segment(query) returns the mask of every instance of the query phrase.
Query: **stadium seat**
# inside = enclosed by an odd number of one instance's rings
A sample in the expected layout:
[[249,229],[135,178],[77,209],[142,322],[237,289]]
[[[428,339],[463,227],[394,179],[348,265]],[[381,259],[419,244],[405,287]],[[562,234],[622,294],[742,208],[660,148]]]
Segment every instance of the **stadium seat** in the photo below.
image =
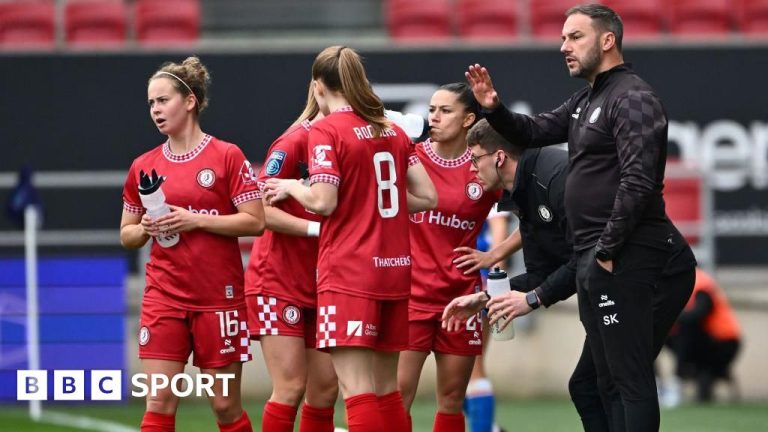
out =
[[518,37],[518,0],[496,0],[492,1],[482,0],[458,0],[459,34],[462,38],[473,39],[509,39]]
[[53,1],[13,1],[0,4],[0,48],[19,48],[23,49],[36,48],[53,48],[55,44],[55,7]]
[[136,2],[135,21],[136,38],[139,42],[146,45],[189,43],[197,41],[199,36],[201,16],[199,0],[139,0]]
[[768,36],[768,0],[741,0],[739,6],[737,16],[737,27],[742,33],[748,36]]
[[452,35],[452,24],[453,8],[450,0],[420,0],[416,1],[406,0],[390,0],[385,3],[387,9],[385,13],[390,37],[400,41],[416,41],[427,40],[432,41],[449,39]]
[[730,0],[673,0],[670,4],[670,14],[669,29],[671,33],[678,35],[704,36],[727,35],[731,29],[733,10]]
[[531,35],[538,38],[545,38],[552,39],[561,37],[563,25],[565,20],[565,12],[570,8],[581,3],[577,0],[530,0],[530,13]]
[[121,0],[71,0],[65,5],[66,39],[71,46],[114,46],[123,44],[126,39],[127,8]]
[[661,0],[603,0],[603,4],[609,7],[618,13],[623,22],[624,28],[624,40],[641,39],[645,39],[653,37],[658,37],[662,32],[662,25],[664,13],[667,8],[663,7]]

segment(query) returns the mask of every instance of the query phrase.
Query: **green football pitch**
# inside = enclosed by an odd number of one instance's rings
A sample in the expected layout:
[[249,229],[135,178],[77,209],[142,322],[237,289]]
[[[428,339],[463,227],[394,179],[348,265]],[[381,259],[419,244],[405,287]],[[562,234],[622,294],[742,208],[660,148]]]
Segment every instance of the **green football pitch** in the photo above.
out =
[[[744,403],[739,404],[686,405],[675,409],[662,411],[662,431],[679,432],[760,432],[768,430],[768,403]],[[574,408],[566,400],[544,401],[526,401],[502,401],[497,407],[497,421],[509,432],[570,432],[582,430]],[[46,406],[43,412],[61,412],[73,416],[79,416],[110,421],[138,429],[143,410],[143,403],[133,403],[120,405],[103,406],[63,405]],[[82,430],[77,428],[34,423],[28,419],[26,407],[22,406],[0,407],[0,432],[60,432]],[[177,417],[177,431],[182,432],[217,431],[213,417],[205,401],[182,401]],[[414,432],[430,432],[435,408],[434,401],[425,400],[416,402],[413,409]],[[252,401],[245,404],[256,430],[259,430],[262,402]],[[337,415],[337,425],[343,425],[342,419]]]

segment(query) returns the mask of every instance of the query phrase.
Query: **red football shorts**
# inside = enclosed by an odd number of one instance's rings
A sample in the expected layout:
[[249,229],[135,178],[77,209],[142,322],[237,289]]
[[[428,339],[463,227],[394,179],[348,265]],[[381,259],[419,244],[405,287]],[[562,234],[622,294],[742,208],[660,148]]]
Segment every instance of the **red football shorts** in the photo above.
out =
[[306,348],[316,348],[316,309],[303,307],[297,304],[279,297],[256,295],[246,295],[246,300],[248,312],[248,325],[251,337],[257,340],[262,336],[291,336],[304,338]]
[[247,315],[245,307],[233,310],[211,311],[189,311],[154,302],[142,302],[139,336],[139,358],[168,360],[186,363],[190,354],[194,352],[193,365],[202,368],[218,368],[234,363],[243,362],[251,360],[250,343],[246,321]]
[[411,309],[409,315],[409,345],[408,350],[414,351],[427,352],[433,351],[439,353],[467,356],[482,355],[482,324],[478,314],[469,319],[462,330],[457,332],[449,332],[441,327],[441,313],[421,311]]
[[405,350],[408,345],[408,299],[394,300],[377,300],[339,293],[326,291],[318,295],[317,338],[317,348],[323,350],[335,347],[364,347],[383,352],[397,352]]

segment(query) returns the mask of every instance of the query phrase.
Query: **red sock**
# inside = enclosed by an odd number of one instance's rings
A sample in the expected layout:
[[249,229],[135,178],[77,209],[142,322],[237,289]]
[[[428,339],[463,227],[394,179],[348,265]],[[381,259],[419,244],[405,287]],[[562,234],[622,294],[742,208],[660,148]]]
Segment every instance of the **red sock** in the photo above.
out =
[[334,432],[334,407],[320,408],[312,407],[305,403],[302,408],[300,421],[299,432]]
[[144,413],[140,428],[141,432],[175,432],[175,415],[169,415],[148,411]]
[[391,393],[378,397],[377,400],[381,417],[386,420],[388,428],[394,431],[402,431],[406,432],[411,431],[409,417],[405,410],[404,404],[399,390]]
[[220,432],[254,432],[249,418],[246,411],[243,411],[241,417],[237,420],[231,423],[225,424],[217,423]]
[[463,413],[451,414],[436,412],[435,421],[433,429],[433,432],[465,432],[465,422]]
[[412,432],[413,430],[412,420],[412,416],[409,414],[407,414],[408,424],[407,432]]
[[350,397],[344,400],[347,411],[348,432],[385,432],[382,422],[382,417],[378,410],[379,409],[377,399],[375,393],[366,393]]
[[269,401],[265,404],[262,421],[262,432],[293,432],[295,419],[297,411],[296,407],[286,405],[271,401]]

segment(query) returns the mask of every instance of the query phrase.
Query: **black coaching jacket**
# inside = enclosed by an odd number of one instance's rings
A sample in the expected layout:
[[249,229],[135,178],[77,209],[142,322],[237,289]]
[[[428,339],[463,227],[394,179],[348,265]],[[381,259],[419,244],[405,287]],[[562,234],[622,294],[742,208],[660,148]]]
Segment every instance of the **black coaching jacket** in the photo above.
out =
[[505,192],[498,209],[514,212],[520,220],[520,231],[522,238],[526,273],[512,278],[510,284],[512,289],[525,292],[535,289],[545,308],[576,293],[575,277],[576,273],[576,261],[569,235],[564,203],[565,180],[568,168],[568,155],[566,151],[556,148],[527,149],[518,161],[514,190]]

